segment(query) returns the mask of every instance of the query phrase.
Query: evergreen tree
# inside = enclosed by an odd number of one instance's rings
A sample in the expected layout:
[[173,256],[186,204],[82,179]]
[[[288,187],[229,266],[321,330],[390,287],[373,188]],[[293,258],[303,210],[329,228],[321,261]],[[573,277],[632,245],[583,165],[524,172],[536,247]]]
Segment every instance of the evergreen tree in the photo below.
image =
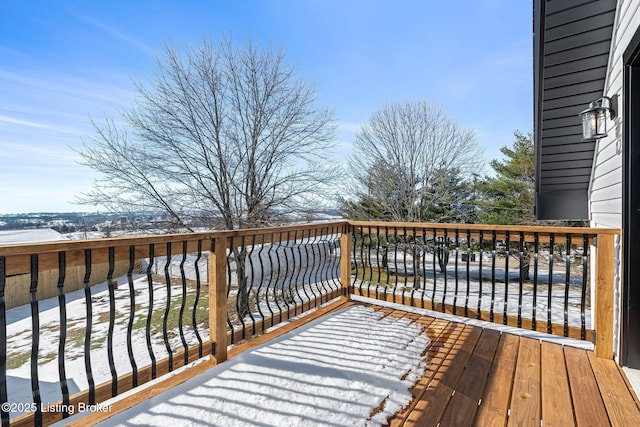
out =
[[478,186],[482,194],[481,211],[478,218],[481,223],[531,225],[536,223],[534,212],[535,196],[535,160],[533,138],[530,132],[526,135],[519,131],[514,131],[515,141],[511,147],[503,146],[500,151],[506,156],[505,160],[493,160],[489,163],[496,173],[495,177],[488,177]]

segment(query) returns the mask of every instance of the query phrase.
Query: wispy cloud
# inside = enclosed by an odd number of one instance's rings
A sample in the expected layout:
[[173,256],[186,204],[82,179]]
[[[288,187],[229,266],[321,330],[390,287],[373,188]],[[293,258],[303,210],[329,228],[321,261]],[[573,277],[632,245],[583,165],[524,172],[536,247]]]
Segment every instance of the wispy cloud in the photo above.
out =
[[82,21],[111,35],[130,46],[143,52],[148,55],[152,56],[156,53],[153,49],[144,43],[129,36],[116,29],[105,24],[91,17],[73,13],[74,16]]
[[16,118],[5,116],[0,115],[0,123],[5,122],[3,123],[15,124],[25,126],[38,128],[45,129],[50,129],[50,127],[42,124],[30,121],[18,119]]
[[0,115],[0,127],[3,123],[11,125],[15,125],[51,131],[59,133],[69,134],[76,135],[84,135],[86,132],[83,130],[76,128],[57,125],[29,120],[25,120],[19,118],[2,115]]
[[123,100],[131,98],[132,92],[125,88],[118,86],[108,85],[92,80],[91,81],[74,75],[62,74],[52,74],[49,72],[45,75],[40,75],[32,73],[24,74],[20,74],[0,69],[0,87],[3,87],[2,81],[4,80],[7,84],[7,90],[14,88],[19,88],[24,97],[26,89],[27,94],[33,93],[37,93],[43,96],[55,96],[76,97],[79,99],[95,99],[101,101],[106,101],[112,104],[121,104]]

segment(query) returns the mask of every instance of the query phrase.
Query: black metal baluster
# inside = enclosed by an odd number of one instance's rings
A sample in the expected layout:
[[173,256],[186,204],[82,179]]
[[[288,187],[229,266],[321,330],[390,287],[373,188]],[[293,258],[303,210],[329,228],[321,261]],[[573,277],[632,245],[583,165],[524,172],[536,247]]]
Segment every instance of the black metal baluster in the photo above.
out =
[[551,313],[552,295],[553,273],[554,256],[555,234],[551,232],[550,236],[549,253],[549,273],[548,284],[547,307],[547,333],[552,334],[552,322]]
[[[342,233],[341,229],[337,225],[334,229],[333,251],[332,270],[333,284],[335,285],[335,289],[339,290],[342,286],[340,279],[341,275],[341,261],[340,263],[341,256],[338,256],[338,252],[341,252],[341,243]],[[349,283],[347,283],[347,294],[353,293],[354,289],[349,277]],[[352,235],[350,233],[348,238],[352,239]],[[349,258],[349,264],[351,261]]]
[[442,301],[442,312],[444,313],[446,310],[446,299],[448,292],[448,278],[447,269],[449,253],[448,246],[448,236],[447,229],[443,229],[442,248],[442,258],[441,263],[444,276],[443,279],[443,285],[444,287]]
[[537,302],[538,280],[538,275],[539,253],[539,236],[538,232],[534,232],[534,268],[533,291],[533,298],[532,321],[532,330],[537,331]]
[[[385,225],[385,238],[387,243],[384,256],[385,258],[385,262],[387,271],[385,285],[383,289],[383,300],[386,301],[387,294],[390,284],[390,278],[389,255],[389,228]],[[377,281],[380,282],[380,280]],[[377,297],[377,291],[376,294]]]
[[149,264],[146,273],[148,285],[148,298],[149,304],[147,313],[145,330],[146,336],[146,344],[148,353],[151,361],[152,373],[152,379],[156,379],[156,358],[152,348],[151,333],[151,327],[154,304],[154,298],[153,279],[152,275],[153,271],[152,269],[155,262],[154,249],[154,245],[152,242],[149,246]]
[[479,281],[478,298],[477,313],[476,318],[481,320],[481,307],[483,292],[483,272],[482,265],[484,249],[484,239],[483,232],[481,229],[479,232]]
[[[360,230],[360,262],[362,266],[362,277],[360,281],[360,291],[361,295],[363,295],[362,291],[363,285],[366,279],[366,265],[364,257],[364,241],[365,239],[362,227]],[[358,274],[360,269],[358,266],[357,259],[356,260],[356,279],[358,278]],[[370,287],[370,281],[367,286],[368,290]],[[357,243],[357,238],[356,241]]]
[[[229,251],[226,258],[227,274],[227,296],[226,300],[229,301],[230,294],[232,285],[232,275],[231,264],[230,260],[233,259],[234,245],[233,241],[234,239],[232,235],[229,240]],[[236,328],[231,319],[231,314],[229,309],[229,305],[227,305],[227,323],[229,328],[231,332],[231,344],[235,343],[235,333]],[[215,247],[215,240],[212,240],[212,246],[211,251],[214,251]],[[211,287],[215,285],[211,282],[211,278],[208,278]],[[210,340],[214,339],[213,338],[210,332]],[[238,299],[238,293],[235,298]],[[235,277],[239,277],[237,273]],[[236,265],[236,272],[237,270],[237,263]]]
[[505,263],[505,293],[503,305],[503,325],[507,325],[507,315],[509,292],[509,268],[510,246],[510,232],[506,230],[505,242],[506,246]]
[[565,249],[565,263],[566,269],[564,279],[564,336],[567,337],[569,336],[569,288],[571,285],[571,234],[567,233],[567,245]]
[[[66,252],[63,251],[58,253],[58,268],[59,276],[57,284],[57,293],[60,318],[60,330],[58,352],[58,369],[63,406],[63,418],[66,418],[70,415],[68,411],[70,400],[66,371],[65,358],[65,349],[67,333],[67,325],[66,296],[64,290],[64,286],[66,278]],[[3,350],[3,355],[6,353]]]
[[437,247],[437,231],[434,227],[433,232],[433,236],[432,254],[433,252],[432,261],[433,285],[431,297],[431,310],[435,310],[435,299],[437,284],[437,277],[436,260],[438,248]]
[[113,274],[115,266],[115,247],[108,247],[108,268],[107,279],[109,298],[109,321],[107,341],[107,351],[109,367],[112,379],[112,397],[115,397],[118,393],[118,380],[113,351],[113,336],[115,324],[115,318],[116,314],[115,307],[115,293],[113,279]]
[[35,254],[30,257],[31,264],[30,275],[30,303],[32,322],[32,344],[30,360],[31,362],[31,381],[32,397],[36,407],[36,411],[34,415],[34,425],[42,425],[42,413],[41,408],[42,404],[39,386],[38,367],[38,356],[40,331],[39,326],[39,306],[37,297],[38,277],[39,270],[38,261],[38,255]]
[[[415,293],[416,289],[420,287],[420,268],[419,257],[420,255],[417,250],[417,236],[416,229],[414,226],[412,229],[412,254],[413,276],[413,284],[411,294],[411,306],[414,306],[414,301]],[[418,262],[416,262],[416,255],[418,258]]]
[[[269,260],[270,271],[269,276],[269,280],[268,289],[273,282],[273,288],[272,292],[274,301],[279,315],[279,321],[282,321],[282,309],[278,301],[277,288],[278,277],[276,276],[274,281],[274,267],[273,262],[272,251],[274,251],[274,240],[275,234],[272,230],[271,235],[271,241],[267,253]],[[271,325],[274,325],[275,314],[272,314],[272,318]],[[277,257],[277,250],[275,250],[276,254]]]
[[369,268],[369,284],[367,287],[368,291],[368,295],[366,296],[370,297],[371,286],[373,282],[373,267],[371,261],[371,253],[372,235],[370,227],[369,229],[369,243],[367,246],[367,261]]
[[496,289],[496,232],[494,229],[492,232],[491,255],[491,294],[490,309],[489,318],[490,322],[494,322],[494,309]]
[[318,267],[316,271],[316,283],[321,294],[320,297],[320,303],[323,304],[323,297],[327,297],[324,302],[328,302],[329,295],[325,285],[326,277],[326,272],[328,268],[327,259],[328,249],[326,245],[327,239],[329,235],[329,229],[328,226],[325,233],[324,228],[319,229],[320,236],[323,237],[319,240],[318,251]]
[[466,293],[464,309],[464,316],[469,318],[469,311],[468,313],[469,308],[470,292],[470,262],[472,254],[471,245],[472,245],[471,240],[471,232],[468,228],[466,233],[467,239],[467,250],[466,273]]
[[[305,310],[304,306],[306,293],[304,290],[304,283],[302,283],[303,289],[303,296],[300,292],[300,287],[301,279],[300,279],[302,260],[302,252],[300,247],[304,242],[304,233],[303,231],[299,243],[297,236],[298,232],[296,231],[293,236],[296,238],[294,247],[292,251],[293,255],[295,274],[296,291],[299,298],[301,302],[301,312],[302,314]],[[293,251],[295,249],[295,254]]]
[[168,320],[170,315],[172,294],[171,289],[171,276],[170,269],[172,257],[172,246],[171,242],[166,242],[166,253],[164,270],[166,294],[166,304],[163,319],[162,331],[164,344],[168,355],[168,370],[169,372],[173,371],[173,353],[168,336]]
[[457,227],[455,230],[455,235],[454,239],[455,243],[455,263],[454,267],[455,281],[455,288],[453,304],[453,314],[457,316],[457,303],[459,288],[459,276],[458,278],[459,270],[459,251],[460,247],[459,234],[459,230]]
[[[307,249],[309,237],[305,243],[305,230],[302,230],[301,237],[301,243],[298,248],[299,252],[299,258],[300,262],[299,269],[302,273],[302,289],[306,299],[308,303],[307,309],[311,309],[311,296],[307,293],[308,284],[306,279],[308,268],[308,251]],[[304,262],[302,252],[304,248]],[[303,312],[304,310],[304,302],[303,304]]]
[[581,339],[586,341],[586,293],[588,289],[588,284],[587,280],[588,276],[588,255],[589,237],[586,233],[583,236],[583,244],[582,265],[583,269],[582,276],[581,303],[580,310],[581,308]]
[[[287,250],[290,245],[290,231],[287,231],[287,237],[286,244],[283,251],[284,257],[285,266],[285,270],[283,280],[283,287],[286,280],[289,296],[293,306],[294,312],[294,316],[297,315],[297,305],[293,291],[293,286],[294,282],[292,277],[289,276],[289,258],[287,255]],[[291,307],[288,307],[288,317],[292,317],[289,311]],[[292,251],[292,258],[293,256],[293,249]],[[293,277],[293,270],[292,275]]]
[[[298,235],[297,229],[294,233],[294,241],[292,247],[292,275],[295,286],[296,295],[300,302],[301,309],[300,313],[304,312],[304,299],[300,293],[299,286],[300,280],[299,282],[300,271],[299,264],[296,260],[296,251],[298,254],[298,260],[302,256],[299,250]],[[297,316],[297,303],[295,309]],[[355,258],[355,252],[354,254],[354,260]]]
[[132,368],[132,387],[137,387],[138,383],[138,378],[137,365],[133,351],[132,336],[133,327],[135,319],[136,304],[135,299],[135,292],[133,278],[133,273],[135,266],[135,246],[129,246],[129,267],[127,275],[129,290],[130,310],[127,329],[127,348],[129,360]]
[[[524,233],[520,231],[519,250],[519,287],[518,304],[518,308],[517,327],[520,328],[522,327],[522,312],[523,298],[524,276],[526,270],[528,274],[529,260],[527,260],[527,267],[525,270],[524,261],[524,249],[525,245],[524,238]],[[535,300],[534,303],[535,306]]]
[[[408,284],[408,276],[409,272],[407,264],[407,249],[409,242],[408,243],[407,231],[406,227],[403,227],[403,242],[404,240],[403,249],[403,260],[404,282],[403,287],[401,295],[401,299],[400,304],[404,304],[405,291]],[[394,299],[395,302],[395,296]]]
[[10,423],[10,413],[4,409],[5,405],[8,401],[7,380],[6,369],[7,371],[7,329],[6,306],[5,298],[6,278],[6,257],[0,257],[0,395],[1,419],[3,427],[9,427]]
[[[275,314],[271,306],[272,305],[269,301],[269,296],[270,290],[272,283],[272,269],[270,269],[269,274],[269,278],[266,282],[265,300],[267,308],[270,311],[271,325],[272,327],[274,323],[274,316]],[[261,285],[265,282],[265,265],[263,257],[263,250],[265,250],[265,234],[262,234],[262,243],[258,255],[260,265],[260,269]],[[270,253],[269,255],[270,248],[272,244],[269,244],[269,248],[266,249],[266,254],[269,259],[269,263],[271,267]],[[265,322],[263,322],[263,332],[265,325],[264,327]],[[274,299],[275,301],[275,294]]]
[[[315,235],[312,241],[312,230],[308,230],[308,235],[307,242],[304,246],[306,262],[305,261],[304,273],[303,277],[306,277],[308,272],[308,280],[303,280],[306,284],[313,297],[313,304],[314,308],[317,307],[317,296],[314,290],[314,286],[312,276],[314,268],[314,257]],[[311,247],[311,257],[309,254],[309,247]],[[311,298],[310,300],[309,308],[311,308]]]
[[[374,279],[373,275],[371,275],[370,282],[368,286],[368,297],[371,297],[371,293],[374,292],[375,296],[374,298],[379,299],[379,290],[381,286],[382,276],[382,272],[386,267],[385,261],[386,259],[386,248],[382,244],[382,237],[380,233],[380,227],[376,225],[375,237],[376,235],[376,243],[375,254],[376,262],[377,278]],[[368,232],[373,233],[371,226]]]
[[[357,252],[357,236],[355,228],[353,230],[352,237],[353,235],[352,244],[352,249],[353,253],[352,258],[353,264],[355,267],[355,273],[354,282],[353,286],[355,291],[355,286],[358,280],[358,273],[359,267],[358,269]],[[360,292],[362,295],[362,279],[360,282]],[[362,229],[360,229],[360,234],[362,238]]]
[[[275,251],[277,267],[276,278],[276,287],[278,280],[282,280],[280,287],[283,303],[286,308],[287,314],[287,318],[291,317],[290,316],[290,307],[285,294],[285,287],[286,273],[283,278],[282,274],[280,253],[282,252],[282,247],[283,231],[279,231],[279,237],[278,246]],[[283,322],[282,309],[280,315],[280,322]]]
[[[199,331],[197,324],[197,317],[198,305],[200,297],[201,287],[201,277],[199,267],[199,262],[202,256],[202,240],[198,240],[197,245],[197,255],[194,263],[196,278],[196,290],[193,307],[192,314],[192,324],[196,338],[198,342],[198,357],[202,359],[203,349],[203,342],[201,337]],[[229,319],[227,316],[227,321],[229,326],[231,330],[233,330],[229,321]]]
[[92,253],[91,249],[85,249],[85,266],[84,287],[84,291],[86,307],[86,325],[84,345],[84,355],[85,369],[89,386],[89,404],[95,404],[95,384],[93,376],[90,356],[91,350],[92,317],[92,298],[90,284],[90,278],[92,270]]
[[[247,309],[249,304],[250,294],[250,290],[247,285],[246,269],[247,267],[246,258],[248,257],[250,268],[252,268],[252,261],[250,256],[248,256],[245,245],[245,236],[242,235],[239,249],[235,249],[235,245],[233,245],[233,236],[231,246],[232,250],[237,251],[235,255],[237,286],[236,305],[236,312],[241,325],[242,335],[242,339],[246,339],[246,325],[245,321],[246,313],[243,313],[240,305],[240,301],[246,299]],[[253,324],[254,334],[255,332],[255,320],[251,314],[251,310],[248,308],[248,313]]]
[[398,285],[398,278],[399,272],[397,255],[398,251],[398,234],[397,227],[394,226],[393,231],[394,229],[394,269],[395,273],[394,278],[394,283],[392,291],[393,298],[393,302],[396,303],[396,292]]
[[427,290],[427,269],[426,265],[427,245],[427,229],[423,228],[421,233],[422,235],[421,249],[422,267],[422,273],[424,276],[424,282],[421,291],[421,308],[424,309],[425,307],[425,298]]
[[[258,287],[255,293],[256,306],[259,314],[262,319],[262,332],[264,332],[266,319],[261,306],[260,297],[262,286],[264,282],[264,268],[262,258],[262,252],[265,245],[265,235],[261,234],[261,245],[257,255],[260,266],[260,269],[258,282]],[[254,282],[256,279],[256,274],[253,258],[253,253],[255,249],[256,234],[253,234],[251,238],[251,251],[247,250],[244,235],[241,239],[242,252],[247,254],[251,276],[251,280],[247,289],[248,301],[253,290]],[[256,321],[250,309],[248,314],[249,314],[252,324],[252,335],[256,333]],[[268,300],[268,288],[265,296],[267,307],[269,307]]]
[[[266,287],[265,297],[268,309],[270,313],[271,321],[271,326],[275,325],[275,312],[272,307],[273,304],[270,303],[268,297],[270,293],[272,294],[273,302],[280,312],[280,309],[278,304],[275,286],[273,279],[273,265],[271,255],[271,251],[273,247],[273,240],[274,234],[272,231],[271,236],[271,240],[266,250],[266,255],[269,261],[269,278]],[[265,246],[263,244],[260,250],[260,258],[259,256],[262,271],[261,274],[262,279],[264,282],[264,262],[261,255],[263,250]],[[262,239],[264,243],[265,236],[264,233]]]
[[[187,259],[188,243],[185,239],[182,246],[182,258],[179,265],[182,289],[182,295],[179,313],[178,322],[179,335],[180,337],[184,352],[184,356],[183,363],[184,365],[188,364],[189,354],[188,344],[185,337],[183,325],[183,318],[186,307],[187,297],[187,285],[186,274],[184,268]],[[197,271],[197,264],[196,269]]]

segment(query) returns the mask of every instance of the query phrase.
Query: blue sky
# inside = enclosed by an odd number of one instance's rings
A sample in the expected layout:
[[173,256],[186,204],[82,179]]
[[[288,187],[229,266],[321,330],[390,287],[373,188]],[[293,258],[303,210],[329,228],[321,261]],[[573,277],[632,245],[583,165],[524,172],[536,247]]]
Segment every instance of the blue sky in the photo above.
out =
[[100,120],[105,114],[114,115],[130,106],[134,96],[132,81],[153,77],[154,61],[166,42],[176,47],[199,44],[204,37],[217,41],[225,34],[233,33],[234,42],[241,43],[250,38],[256,44],[285,49],[288,61],[296,64],[298,75],[319,87],[318,103],[334,109],[338,127],[336,162],[345,159],[358,128],[367,121],[372,112],[389,102],[426,99],[445,109],[461,125],[475,129],[487,160],[500,157],[499,147],[512,144],[514,130],[530,131],[533,123],[532,52],[532,0],[387,0],[206,1],[202,0],[166,1],[99,1],[95,0],[43,1],[1,0],[0,5],[0,213],[48,211],[91,211],[94,207],[71,204],[75,196],[91,187],[94,172],[77,163],[78,156],[74,151],[92,131],[90,117]]

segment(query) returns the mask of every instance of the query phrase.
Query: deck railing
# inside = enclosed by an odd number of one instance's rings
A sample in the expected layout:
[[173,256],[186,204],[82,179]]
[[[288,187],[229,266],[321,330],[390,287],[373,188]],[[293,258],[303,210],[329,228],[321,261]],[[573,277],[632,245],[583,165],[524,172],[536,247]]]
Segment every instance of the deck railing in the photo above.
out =
[[[614,238],[619,230],[565,227],[502,226],[467,224],[438,224],[350,222],[353,239],[353,293],[368,297],[561,336],[590,341],[601,341],[596,352],[603,357],[612,358],[614,254]],[[594,244],[597,251],[595,258],[596,277],[595,298],[591,294],[591,260]]]
[[[591,341],[596,329],[596,353],[611,359],[613,327],[614,230],[568,228],[355,222],[342,222],[247,230],[0,246],[0,395],[3,425],[50,424],[90,405],[95,405],[210,354],[214,363],[227,359],[227,347],[314,308],[338,296],[354,294],[504,324]],[[7,309],[6,295],[23,292],[30,302],[25,306]],[[592,246],[596,244],[595,300],[590,296]],[[70,270],[83,272],[81,290],[66,274]],[[595,325],[590,321],[595,310]]]
[[[47,425],[127,391],[203,357],[213,355],[218,362],[226,359],[227,346],[259,333],[272,326],[316,307],[345,292],[340,282],[340,243],[345,223],[263,229],[1,246],[0,251],[0,398],[3,425]],[[7,309],[6,294],[28,293],[30,305]],[[82,289],[67,279],[67,271],[79,268],[84,272]],[[51,289],[56,289],[56,296],[50,299]],[[118,269],[125,274],[119,278],[115,273]]]

